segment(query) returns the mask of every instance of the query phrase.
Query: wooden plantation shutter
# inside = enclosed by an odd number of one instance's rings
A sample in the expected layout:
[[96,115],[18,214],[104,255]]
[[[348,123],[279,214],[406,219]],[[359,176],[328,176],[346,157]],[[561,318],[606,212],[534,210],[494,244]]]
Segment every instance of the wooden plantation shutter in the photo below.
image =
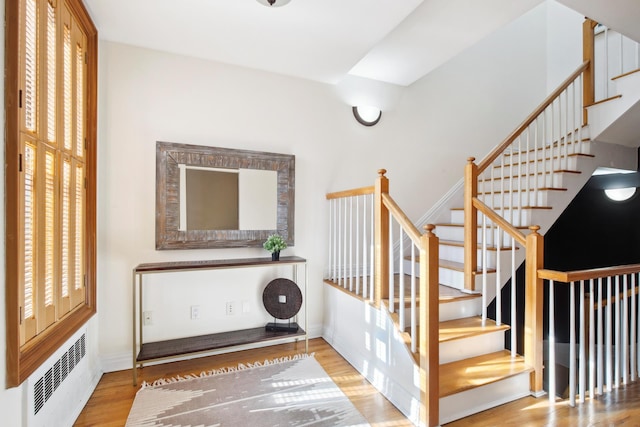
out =
[[6,256],[7,316],[7,376],[9,385],[18,385],[95,312],[95,130],[97,82],[97,33],[81,0],[6,0],[7,71],[5,78],[6,131],[7,137],[5,147],[7,200],[5,206],[7,222]]

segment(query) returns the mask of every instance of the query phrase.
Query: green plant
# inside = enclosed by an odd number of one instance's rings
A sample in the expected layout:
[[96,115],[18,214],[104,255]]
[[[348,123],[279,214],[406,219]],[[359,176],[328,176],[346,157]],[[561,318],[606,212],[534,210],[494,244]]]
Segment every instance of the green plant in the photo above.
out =
[[274,234],[269,236],[263,245],[264,249],[268,250],[270,252],[278,252],[286,248],[287,244],[281,236],[277,234]]

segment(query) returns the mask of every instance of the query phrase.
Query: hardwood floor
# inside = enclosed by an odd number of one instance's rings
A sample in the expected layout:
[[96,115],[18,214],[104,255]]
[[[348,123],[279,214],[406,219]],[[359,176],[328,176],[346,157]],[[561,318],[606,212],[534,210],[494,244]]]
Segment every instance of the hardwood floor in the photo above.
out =
[[510,426],[527,427],[547,426],[552,427],[621,426],[635,427],[640,426],[640,382],[636,382],[625,387],[620,388],[611,393],[593,400],[588,400],[583,404],[577,404],[575,408],[571,408],[566,401],[559,402],[550,407],[547,396],[538,399],[529,397],[512,402],[451,423],[445,425],[448,427]]
[[[314,352],[316,359],[373,427],[403,427],[413,425],[345,360],[330,346],[322,339],[309,340],[309,351]],[[138,387],[133,387],[131,369],[103,375],[96,389],[74,425],[79,426],[96,426],[119,427],[124,426]],[[273,359],[279,357],[293,355],[304,351],[304,343],[300,342],[232,353],[146,367],[139,371],[139,381],[150,382],[159,378],[165,378],[192,373],[198,373],[207,370]]]
[[[560,402],[551,408],[546,397],[537,399],[529,397],[447,424],[447,427],[515,426],[519,427],[630,426],[640,426],[640,381],[571,409],[566,402]],[[309,340],[309,349],[326,371],[373,427],[403,427],[413,425],[329,345],[322,339]],[[132,385],[131,370],[105,374],[74,425],[79,426],[96,426],[119,427],[124,425],[138,388]],[[140,381],[147,381],[192,373],[199,373],[204,370],[232,366],[297,354],[304,350],[304,343],[292,343],[252,350],[146,367],[139,372]]]

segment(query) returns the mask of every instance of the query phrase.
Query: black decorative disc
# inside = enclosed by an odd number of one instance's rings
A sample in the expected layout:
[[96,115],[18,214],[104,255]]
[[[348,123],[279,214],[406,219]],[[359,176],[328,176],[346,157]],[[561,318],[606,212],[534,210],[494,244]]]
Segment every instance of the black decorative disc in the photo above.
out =
[[300,309],[302,304],[302,294],[296,283],[291,280],[284,278],[278,278],[271,281],[266,287],[263,293],[263,303],[268,313],[276,319],[289,319],[296,315]]

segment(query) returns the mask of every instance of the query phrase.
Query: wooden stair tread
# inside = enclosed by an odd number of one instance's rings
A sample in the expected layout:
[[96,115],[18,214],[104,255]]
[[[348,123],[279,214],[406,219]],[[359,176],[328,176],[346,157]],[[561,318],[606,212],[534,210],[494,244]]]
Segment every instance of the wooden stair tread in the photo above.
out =
[[440,379],[440,398],[489,384],[523,373],[533,370],[525,365],[524,360],[521,356],[511,357],[511,353],[505,349],[501,351],[441,365],[439,369]]
[[640,72],[640,67],[639,69],[635,69],[624,73],[611,78],[611,80],[616,80],[624,77],[627,76]]
[[482,319],[478,316],[473,316],[475,317],[460,318],[442,322],[439,325],[439,342],[446,342],[484,334],[499,331],[504,331],[510,329],[510,326],[505,324],[498,326],[492,319],[487,319],[484,328],[482,325]]

